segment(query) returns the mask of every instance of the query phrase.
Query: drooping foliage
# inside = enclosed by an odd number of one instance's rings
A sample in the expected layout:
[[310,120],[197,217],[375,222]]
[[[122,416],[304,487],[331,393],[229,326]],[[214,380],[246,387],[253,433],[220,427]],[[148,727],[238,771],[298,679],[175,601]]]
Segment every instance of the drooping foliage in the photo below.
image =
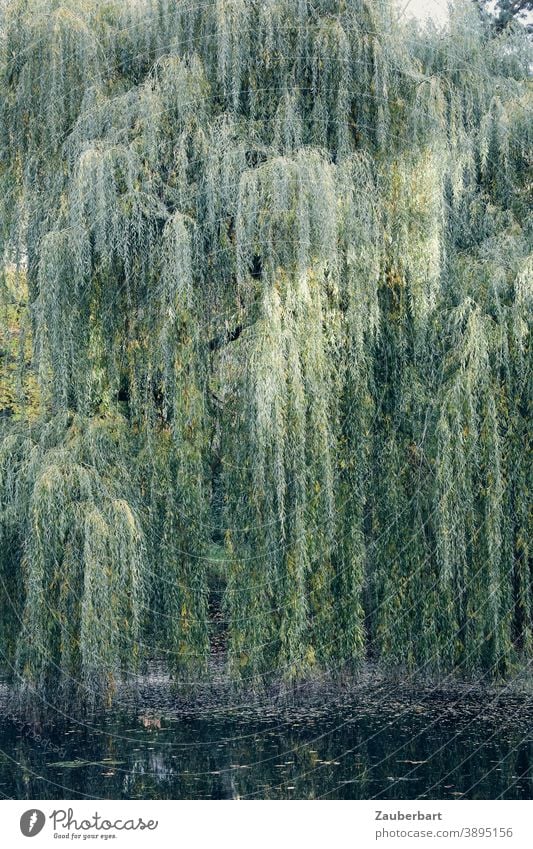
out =
[[181,680],[200,680],[208,662],[214,575],[224,588],[222,610],[229,674],[255,687],[278,675],[290,682],[319,670],[342,670],[368,657],[415,670],[505,673],[531,655],[533,619],[528,463],[532,258],[528,196],[531,160],[530,50],[524,34],[513,28],[496,35],[469,4],[457,3],[447,31],[422,33],[399,22],[386,0],[218,0],[201,4],[167,0],[125,2],[12,0],[1,15],[0,245],[5,273],[26,279],[33,357],[19,356],[21,393],[29,370],[39,385],[39,417],[16,414],[7,406],[0,454],[2,654],[25,694],[47,697],[57,685],[69,697],[93,700],[136,671],[139,660],[159,655]]

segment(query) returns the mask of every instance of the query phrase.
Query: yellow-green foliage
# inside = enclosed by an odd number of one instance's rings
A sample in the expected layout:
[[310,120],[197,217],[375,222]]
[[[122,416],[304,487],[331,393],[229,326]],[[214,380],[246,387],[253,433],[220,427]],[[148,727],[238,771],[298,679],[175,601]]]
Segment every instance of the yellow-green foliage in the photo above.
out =
[[0,417],[7,418],[34,420],[40,413],[40,394],[35,374],[31,367],[32,361],[32,338],[27,306],[28,293],[24,273],[6,269],[3,274],[0,298]]

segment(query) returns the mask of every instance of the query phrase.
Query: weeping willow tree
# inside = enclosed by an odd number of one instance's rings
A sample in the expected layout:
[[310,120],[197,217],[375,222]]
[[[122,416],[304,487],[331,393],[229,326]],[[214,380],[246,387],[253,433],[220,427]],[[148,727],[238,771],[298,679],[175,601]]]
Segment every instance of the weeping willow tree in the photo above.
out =
[[0,23],[0,243],[4,272],[26,280],[33,357],[19,357],[20,369],[39,383],[39,417],[5,413],[0,451],[1,655],[27,699],[60,697],[95,702],[157,655],[180,681],[200,680],[208,667],[213,563],[222,582],[228,674],[256,688],[275,677],[291,682],[322,670],[354,669],[365,658],[425,672],[507,673],[531,657],[533,624],[528,449],[531,378],[529,331],[532,289],[531,224],[527,206],[531,163],[531,100],[528,41],[517,28],[495,34],[468,3],[456,3],[448,30],[433,34],[402,25],[386,0],[219,0],[197,5],[175,0],[128,2],[14,0],[6,4]]

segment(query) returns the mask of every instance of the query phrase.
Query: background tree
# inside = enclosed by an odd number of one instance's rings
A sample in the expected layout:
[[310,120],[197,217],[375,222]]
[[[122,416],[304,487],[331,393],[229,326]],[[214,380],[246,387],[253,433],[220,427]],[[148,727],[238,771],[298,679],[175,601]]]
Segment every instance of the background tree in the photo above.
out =
[[533,22],[531,18],[533,11],[533,4],[532,0],[496,0],[476,0],[479,4],[484,12],[489,14],[494,17],[494,24],[497,30],[501,31],[513,21],[517,21],[525,25],[530,32],[533,27]]

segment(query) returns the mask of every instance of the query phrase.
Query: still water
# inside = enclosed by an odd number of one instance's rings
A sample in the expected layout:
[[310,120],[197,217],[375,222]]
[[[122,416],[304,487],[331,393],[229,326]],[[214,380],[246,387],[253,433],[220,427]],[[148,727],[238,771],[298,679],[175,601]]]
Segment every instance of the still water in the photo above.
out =
[[390,682],[343,690],[332,688],[290,699],[260,698],[253,701],[201,698],[193,702],[180,701],[167,682],[150,681],[134,696],[123,697],[112,710],[83,720],[57,716],[50,724],[29,725],[8,710],[5,687],[0,695],[0,798],[141,798],[145,799],[256,798],[405,799],[428,798],[533,799],[533,699],[528,695],[478,691],[467,687],[445,692],[429,688],[414,690]]

